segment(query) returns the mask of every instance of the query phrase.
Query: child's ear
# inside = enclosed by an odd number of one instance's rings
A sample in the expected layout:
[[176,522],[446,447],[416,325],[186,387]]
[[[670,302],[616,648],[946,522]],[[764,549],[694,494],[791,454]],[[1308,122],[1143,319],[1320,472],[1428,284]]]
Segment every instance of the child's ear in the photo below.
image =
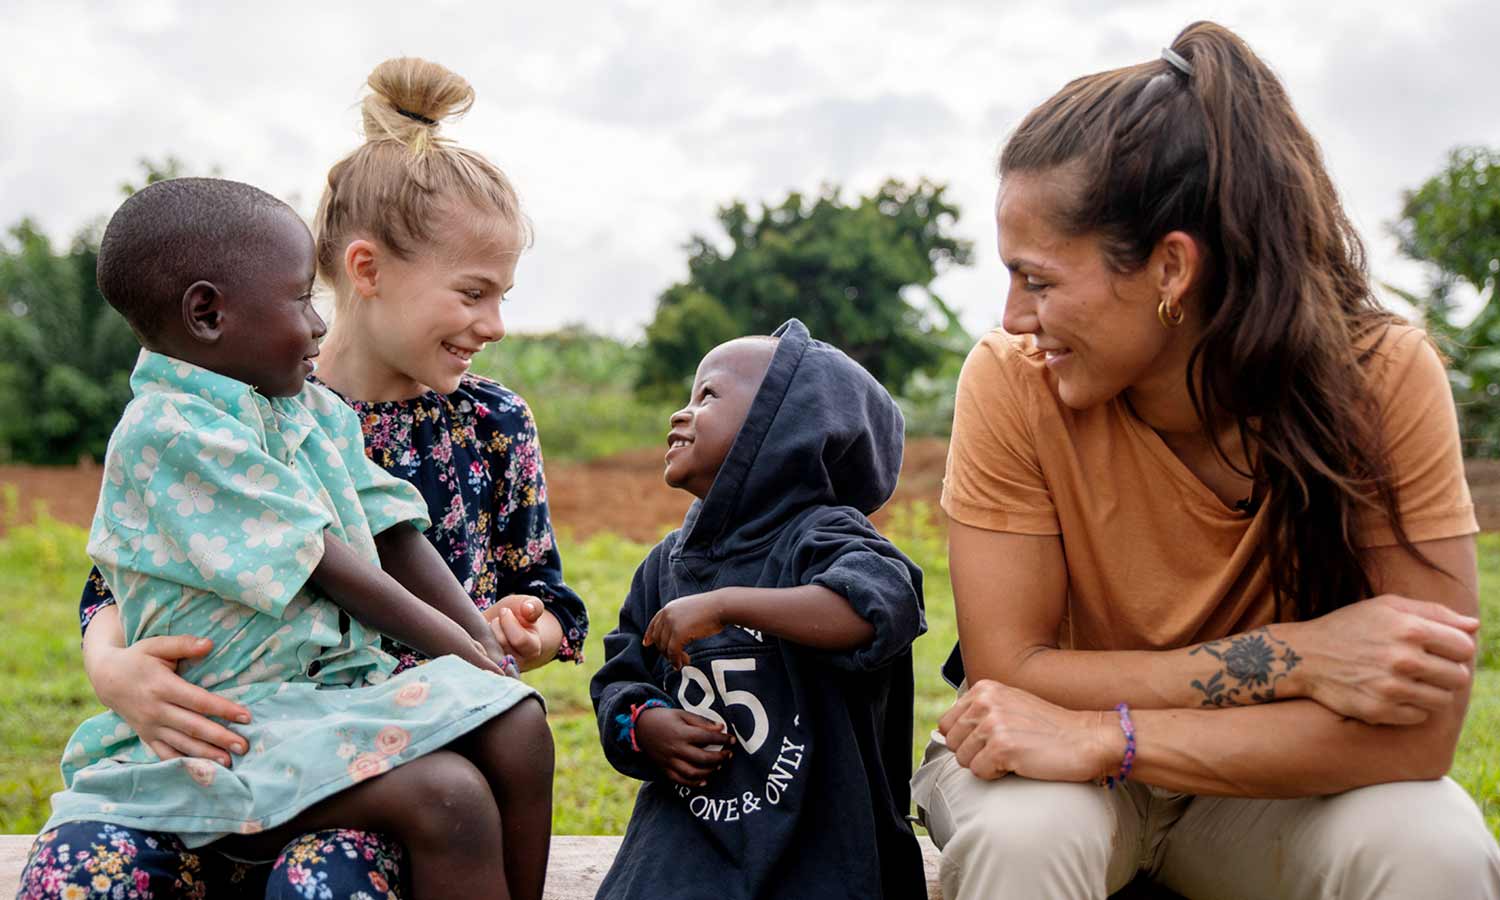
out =
[[350,242],[346,247],[344,255],[344,266],[345,274],[358,297],[365,298],[373,296],[377,292],[380,257],[379,249],[374,242],[364,239],[357,239]]
[[196,341],[206,344],[216,344],[222,335],[224,326],[225,300],[223,293],[211,282],[201,280],[191,285],[185,292],[182,299],[183,322],[190,337]]

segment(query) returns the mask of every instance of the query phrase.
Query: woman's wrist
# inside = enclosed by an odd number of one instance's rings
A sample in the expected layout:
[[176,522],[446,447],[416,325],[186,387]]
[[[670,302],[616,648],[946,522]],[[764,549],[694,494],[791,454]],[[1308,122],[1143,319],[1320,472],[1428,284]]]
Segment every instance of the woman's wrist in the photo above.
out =
[[1091,769],[1096,773],[1092,781],[1103,784],[1107,778],[1119,778],[1128,748],[1128,740],[1120,725],[1119,713],[1113,710],[1105,711],[1092,711],[1082,714],[1088,717],[1088,732],[1093,750]]
[[1282,662],[1284,669],[1274,683],[1275,699],[1312,698],[1311,672],[1307,664],[1306,644],[1309,632],[1308,623],[1294,622],[1269,624],[1265,629],[1272,646],[1281,648],[1283,660],[1295,660],[1290,663]]

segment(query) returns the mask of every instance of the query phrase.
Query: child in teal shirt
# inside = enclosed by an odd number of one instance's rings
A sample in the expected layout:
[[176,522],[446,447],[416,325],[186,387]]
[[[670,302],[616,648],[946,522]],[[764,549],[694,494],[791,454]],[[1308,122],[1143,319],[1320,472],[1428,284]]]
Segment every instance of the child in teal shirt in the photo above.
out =
[[[64,784],[47,827],[83,819],[177,833],[188,847],[205,846],[250,860],[275,854],[286,838],[325,826],[393,831],[409,847],[416,896],[484,894],[506,884],[512,897],[540,897],[550,823],[551,738],[534,691],[500,671],[508,661],[462,587],[418,529],[428,526],[424,504],[415,489],[367,460],[356,414],[327,390],[305,381],[325,327],[309,303],[314,263],[311,236],[288,207],[250,186],[211,179],[181,179],[156,184],[130,198],[111,221],[100,249],[100,285],[106,297],[130,322],[145,346],[131,381],[135,394],[112,438],[88,551],[115,590],[128,640],[183,632],[212,638],[213,652],[182,668],[184,678],[251,708],[254,721],[237,726],[249,745],[231,769],[194,757],[160,761],[113,712],[86,721],[70,740],[63,760]],[[396,675],[375,628],[435,658],[430,664]],[[503,859],[477,858],[432,835],[462,826],[483,846],[504,846]]]

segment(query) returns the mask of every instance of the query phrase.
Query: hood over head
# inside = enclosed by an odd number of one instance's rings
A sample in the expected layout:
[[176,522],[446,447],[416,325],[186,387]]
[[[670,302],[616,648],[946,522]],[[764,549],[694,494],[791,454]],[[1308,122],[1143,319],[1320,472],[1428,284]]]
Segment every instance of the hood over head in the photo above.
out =
[[850,506],[868,516],[890,499],[897,483],[904,447],[904,419],[894,399],[869,372],[833,345],[812,339],[802,322],[791,318],[774,332],[779,341],[758,391],[707,496],[693,503],[685,519],[677,552],[716,558],[759,545],[776,535],[784,523],[810,506]]

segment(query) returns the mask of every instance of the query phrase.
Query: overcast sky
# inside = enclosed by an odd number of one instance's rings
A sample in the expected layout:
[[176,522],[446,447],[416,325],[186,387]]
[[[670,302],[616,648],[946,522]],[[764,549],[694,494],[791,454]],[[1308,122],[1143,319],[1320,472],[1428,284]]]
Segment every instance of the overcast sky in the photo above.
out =
[[742,2],[236,3],[137,0],[129,4],[0,0],[0,226],[30,215],[60,241],[118,205],[120,182],[138,177],[138,158],[177,155],[197,174],[210,170],[263,187],[311,214],[328,166],[360,142],[357,104],[367,72],[389,55],[417,55],[439,61],[475,84],[477,106],[446,133],[488,155],[510,174],[536,227],[536,246],[522,262],[506,318],[512,331],[535,331],[575,321],[621,337],[639,334],[663,288],[686,275],[682,244],[695,232],[714,234],[715,208],[733,198],[771,200],[830,181],[866,193],[887,177],[945,182],[964,213],[958,230],[977,244],[977,265],[942,276],[934,287],[977,330],[998,322],[1003,283],[993,238],[994,156],[1023,113],[1077,75],[1154,58],[1183,25],[1207,17],[1233,27],[1280,73],[1369,244],[1375,277],[1417,289],[1423,272],[1397,258],[1387,227],[1399,211],[1400,193],[1436,173],[1455,144],[1500,144],[1500,4],[1492,0],[1424,0],[1418,3],[1197,2]]

